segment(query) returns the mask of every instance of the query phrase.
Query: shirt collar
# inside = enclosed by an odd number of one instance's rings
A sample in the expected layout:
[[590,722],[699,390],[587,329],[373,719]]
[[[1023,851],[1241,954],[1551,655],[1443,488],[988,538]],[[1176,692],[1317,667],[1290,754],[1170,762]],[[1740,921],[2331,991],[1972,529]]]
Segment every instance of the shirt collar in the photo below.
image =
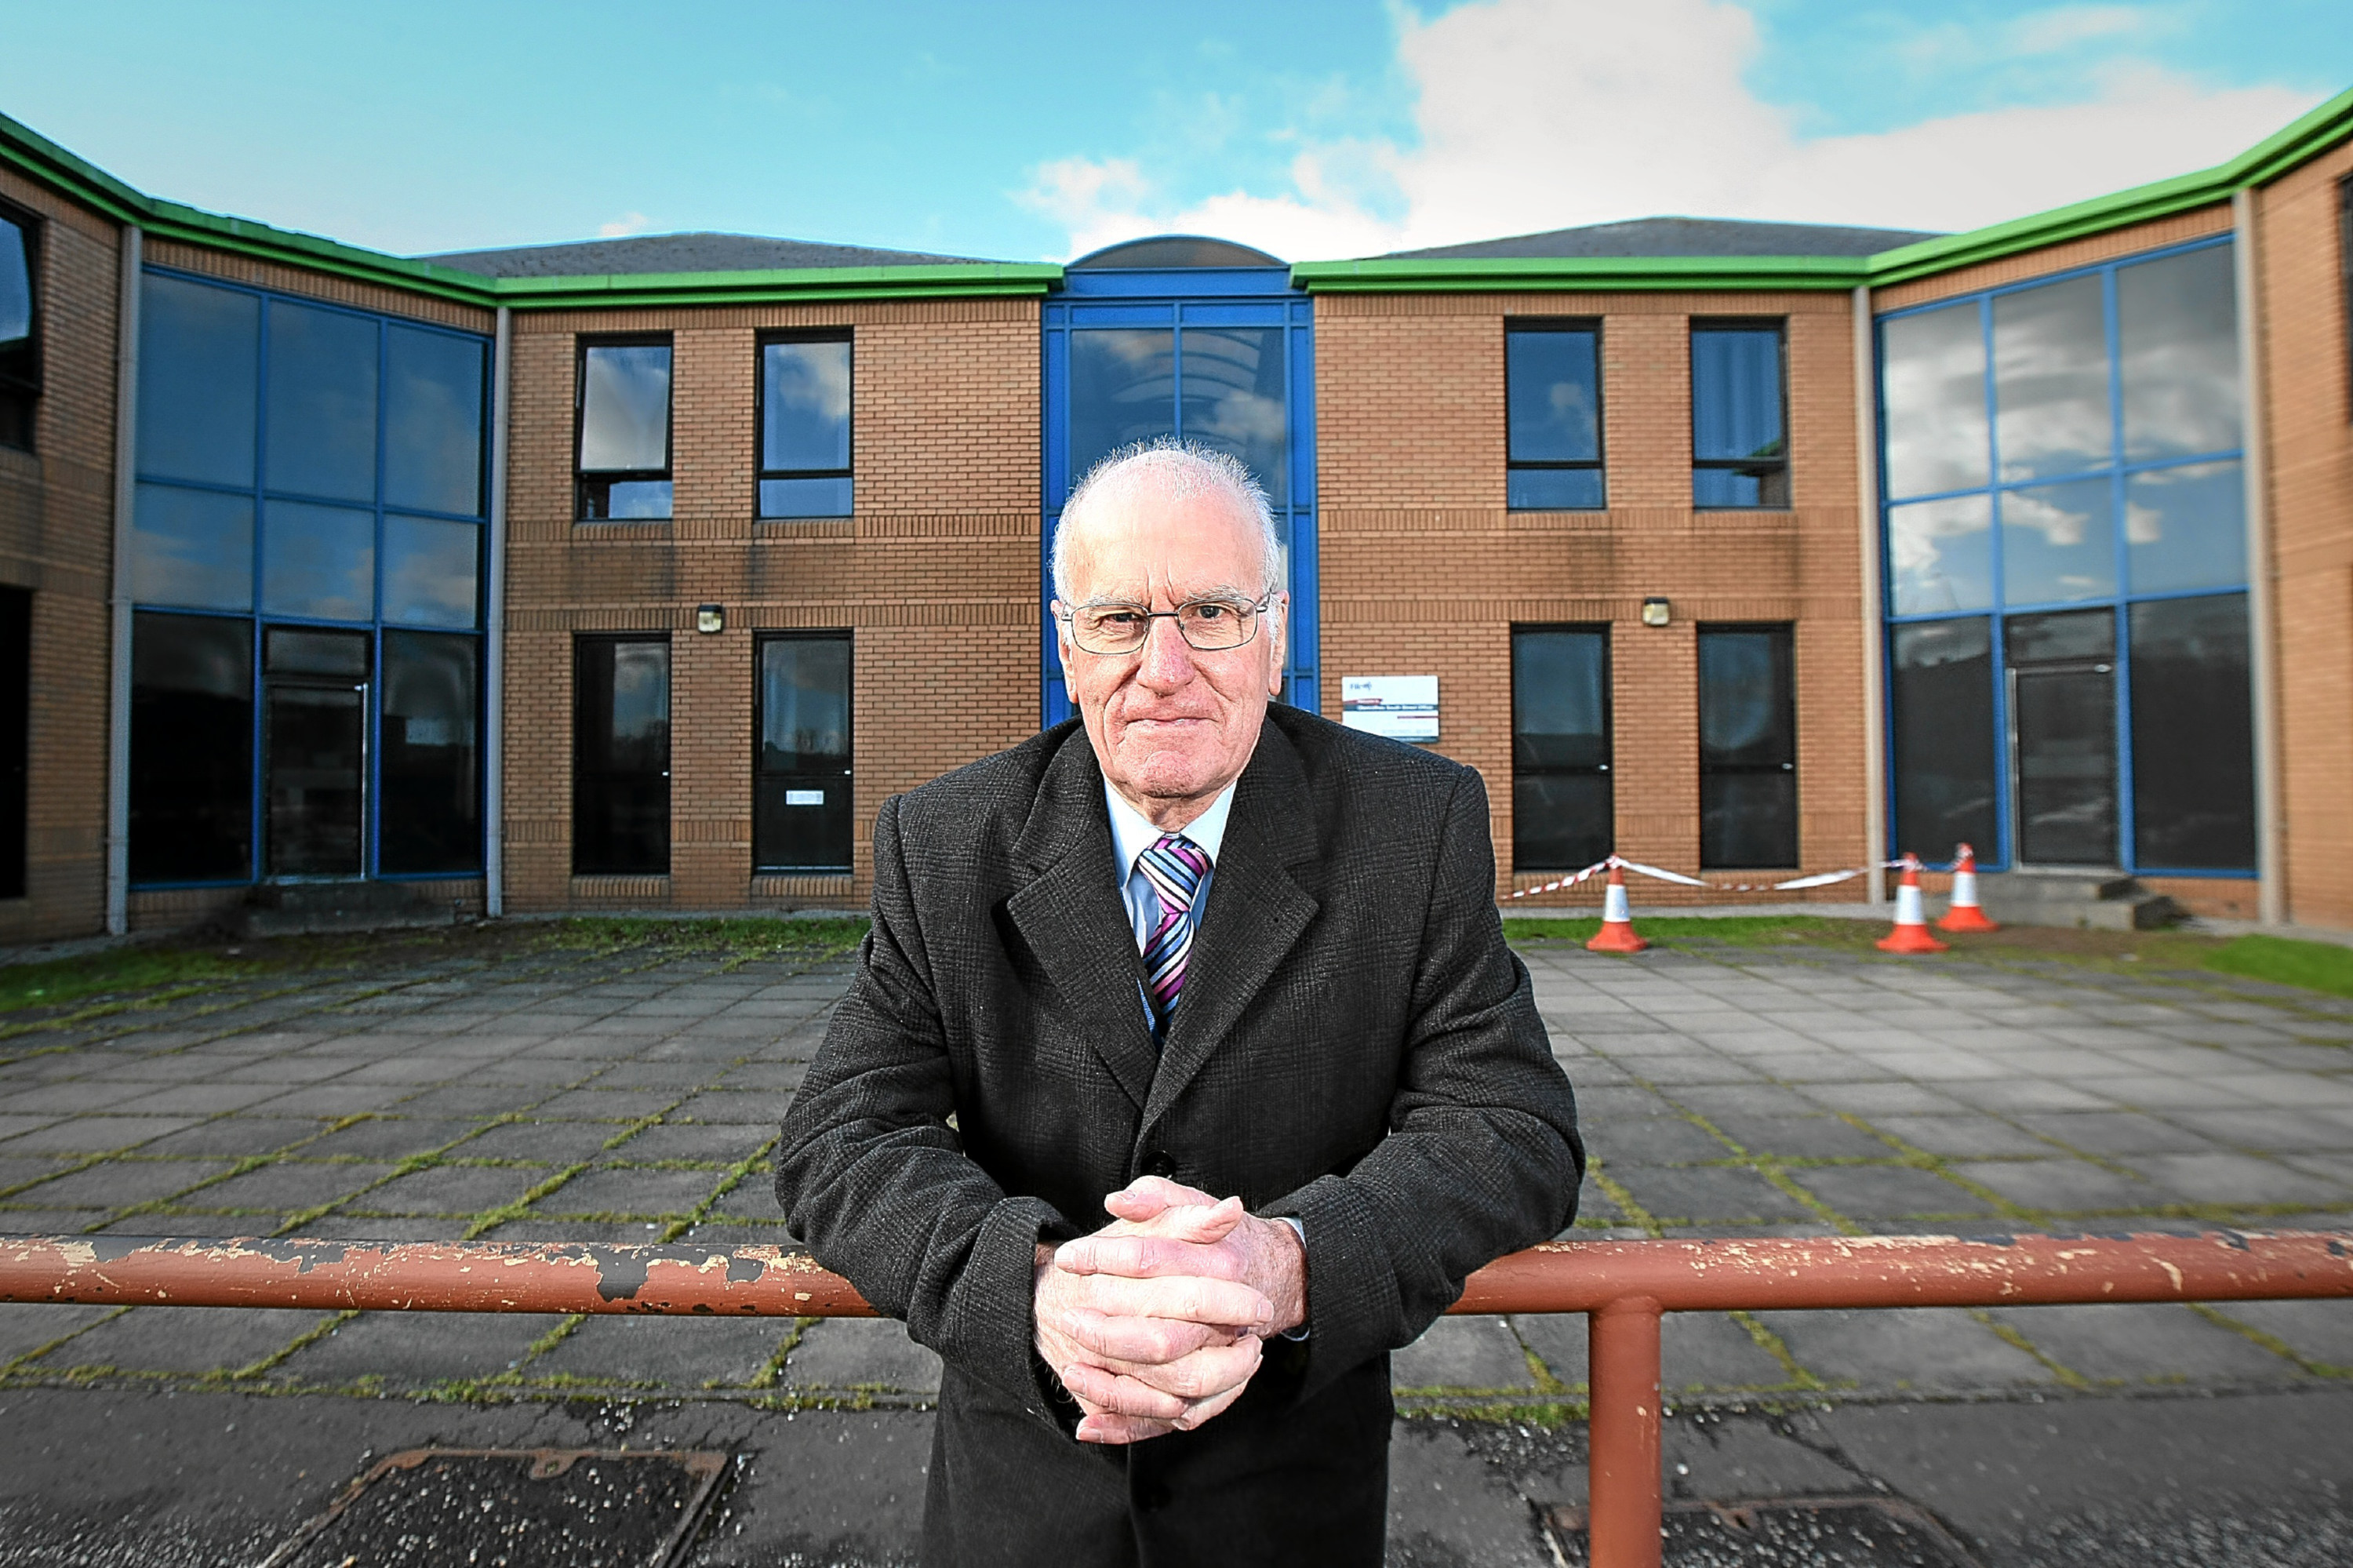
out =
[[[1104,791],[1123,882],[1133,872],[1137,857],[1157,842],[1164,831],[1154,825],[1123,798],[1106,779]],[[1214,867],[1228,821],[1237,784],[1229,783],[1198,818],[1179,831],[1208,857]]]

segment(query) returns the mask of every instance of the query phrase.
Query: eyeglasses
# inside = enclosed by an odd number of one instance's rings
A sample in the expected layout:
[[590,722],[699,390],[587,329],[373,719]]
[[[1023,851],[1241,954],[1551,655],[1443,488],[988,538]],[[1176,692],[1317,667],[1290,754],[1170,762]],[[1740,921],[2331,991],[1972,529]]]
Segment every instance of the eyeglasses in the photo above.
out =
[[1081,605],[1060,615],[1081,650],[1099,655],[1126,655],[1141,650],[1147,642],[1154,620],[1172,619],[1185,642],[1197,652],[1226,651],[1248,644],[1256,635],[1259,617],[1275,595],[1271,589],[1253,604],[1228,598],[1208,598],[1187,601],[1169,611],[1154,611],[1144,606],[1113,601]]

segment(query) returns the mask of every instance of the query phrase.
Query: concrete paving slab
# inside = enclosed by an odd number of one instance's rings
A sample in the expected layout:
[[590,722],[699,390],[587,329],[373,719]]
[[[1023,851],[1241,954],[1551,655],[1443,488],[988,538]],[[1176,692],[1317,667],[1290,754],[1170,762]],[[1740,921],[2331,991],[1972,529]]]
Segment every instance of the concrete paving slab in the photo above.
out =
[[808,1327],[784,1363],[783,1382],[796,1387],[842,1389],[869,1387],[920,1395],[937,1394],[940,1363],[937,1355],[909,1339],[904,1325],[890,1319],[826,1319]]
[[500,1377],[523,1365],[534,1342],[564,1323],[558,1315],[369,1312],[338,1324],[278,1365],[269,1374],[275,1382],[304,1386],[345,1385],[373,1379],[389,1392],[421,1391],[451,1382]]
[[2255,1384],[2302,1383],[2308,1375],[2297,1364],[2177,1303],[1993,1308],[1989,1316],[2017,1330],[2052,1360],[2093,1382],[2117,1386],[2135,1384],[2179,1387],[2220,1383]]
[[97,1115],[69,1117],[16,1137],[5,1147],[12,1155],[45,1153],[100,1154],[141,1147],[187,1128],[200,1118],[189,1117],[127,1117]]
[[1401,1390],[1464,1392],[1533,1391],[1538,1385],[1510,1322],[1499,1317],[1440,1317],[1416,1340],[1392,1354],[1392,1381]]
[[1727,1222],[1810,1218],[1812,1210],[1747,1169],[1612,1165],[1603,1173],[1624,1187],[1649,1214],[1663,1223],[1684,1222],[1713,1225]]
[[2002,1340],[1968,1312],[1958,1308],[1905,1308],[1877,1311],[1768,1312],[1757,1314],[1759,1320],[1783,1341],[1799,1363],[1825,1383],[1876,1393],[1988,1392],[2057,1386],[2057,1375],[2032,1356]]
[[2052,1213],[2094,1213],[2158,1207],[2181,1201],[2171,1191],[2079,1159],[2046,1159],[2017,1161],[1955,1161],[1947,1166],[1954,1173],[1982,1185],[2024,1208]]
[[1735,1113],[1711,1118],[1717,1128],[1752,1154],[1798,1159],[1887,1159],[1891,1150],[1882,1139],[1834,1116],[1768,1117]]
[[2179,1113],[2165,1118],[2128,1110],[2020,1114],[2015,1119],[2021,1127],[2073,1150],[2090,1153],[2125,1156],[2215,1152],[2215,1142],[2183,1125]]
[[[484,1124],[472,1120],[377,1116],[328,1135],[308,1145],[303,1151],[306,1158],[351,1158],[369,1160],[396,1160],[470,1140],[468,1135],[479,1133]],[[462,1151],[470,1156],[474,1150],[468,1146]]]
[[1963,1113],[1945,1116],[1885,1116],[1868,1118],[1871,1126],[1915,1148],[1934,1154],[1956,1157],[2016,1155],[2042,1158],[2055,1152],[2050,1143],[2018,1126],[1985,1114]]
[[2225,1152],[2206,1154],[2135,1156],[2128,1163],[2154,1184],[2171,1192],[2179,1202],[2221,1204],[2328,1203],[2344,1202],[2348,1195],[2343,1184],[2263,1156]]
[[115,1160],[87,1166],[12,1194],[11,1202],[58,1207],[118,1209],[168,1197],[234,1168],[232,1161],[185,1160]]
[[689,1213],[709,1196],[722,1178],[718,1172],[606,1166],[580,1174],[533,1204],[534,1215],[588,1214],[631,1215],[647,1217]]
[[1729,1152],[1725,1144],[1695,1123],[1683,1117],[1588,1118],[1582,1126],[1590,1155],[1610,1161],[1620,1160],[1654,1164],[1693,1162],[1725,1159]]
[[536,1168],[443,1164],[406,1175],[370,1191],[353,1205],[353,1212],[391,1216],[462,1216],[486,1213],[520,1200],[532,1187],[545,1178],[545,1171]]
[[1954,1097],[1931,1086],[1909,1081],[1810,1084],[1803,1088],[1804,1110],[1828,1109],[1833,1112],[1857,1114],[1869,1118],[1907,1115],[1949,1115],[1968,1112],[1971,1108]]
[[1956,1216],[1989,1218],[2001,1211],[1963,1187],[1931,1171],[1901,1166],[1854,1165],[1789,1169],[1787,1175],[1833,1211],[1851,1219],[1878,1223],[1913,1218],[1943,1222]]
[[265,1360],[326,1321],[331,1315],[313,1311],[269,1308],[142,1307],[99,1324],[22,1368],[50,1374],[106,1369],[123,1373],[158,1372],[188,1375],[234,1372]]

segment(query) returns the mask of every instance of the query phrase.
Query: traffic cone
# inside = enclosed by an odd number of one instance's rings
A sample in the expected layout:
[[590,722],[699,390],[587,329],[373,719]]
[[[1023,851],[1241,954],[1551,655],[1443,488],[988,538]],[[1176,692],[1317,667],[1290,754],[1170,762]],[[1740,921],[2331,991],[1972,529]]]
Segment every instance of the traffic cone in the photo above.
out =
[[1588,950],[1605,953],[1633,954],[1645,950],[1650,944],[1637,934],[1631,923],[1630,905],[1620,867],[1612,862],[1606,888],[1603,922],[1599,931],[1585,945]]
[[1972,846],[1965,842],[1957,846],[1948,912],[1935,924],[1941,929],[1950,932],[1992,932],[2001,928],[1984,914],[1978,900],[1977,873]]
[[1903,874],[1899,886],[1894,928],[1875,944],[1882,950],[1898,954],[1920,954],[1947,951],[1949,947],[1930,935],[1924,917],[1916,856],[1905,856]]

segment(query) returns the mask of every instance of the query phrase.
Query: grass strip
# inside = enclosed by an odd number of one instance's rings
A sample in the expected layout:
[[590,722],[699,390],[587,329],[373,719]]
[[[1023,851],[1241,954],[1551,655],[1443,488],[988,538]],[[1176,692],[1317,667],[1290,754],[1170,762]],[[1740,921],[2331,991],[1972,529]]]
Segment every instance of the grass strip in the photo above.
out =
[[2205,957],[2205,966],[2214,970],[2339,996],[2353,997],[2353,948],[2256,934],[2239,937]]
[[[1636,914],[1637,930],[1656,946],[1678,947],[1699,942],[1759,948],[1803,941],[1853,947],[1880,930],[1874,923],[1819,916],[1683,916]],[[1569,918],[1508,916],[1502,921],[1507,941],[1514,943],[1583,943],[1599,930],[1599,916]]]
[[142,991],[160,986],[243,978],[271,967],[264,961],[197,949],[141,946],[121,948],[74,957],[0,967],[0,1014],[33,1008],[59,1006],[91,995]]

